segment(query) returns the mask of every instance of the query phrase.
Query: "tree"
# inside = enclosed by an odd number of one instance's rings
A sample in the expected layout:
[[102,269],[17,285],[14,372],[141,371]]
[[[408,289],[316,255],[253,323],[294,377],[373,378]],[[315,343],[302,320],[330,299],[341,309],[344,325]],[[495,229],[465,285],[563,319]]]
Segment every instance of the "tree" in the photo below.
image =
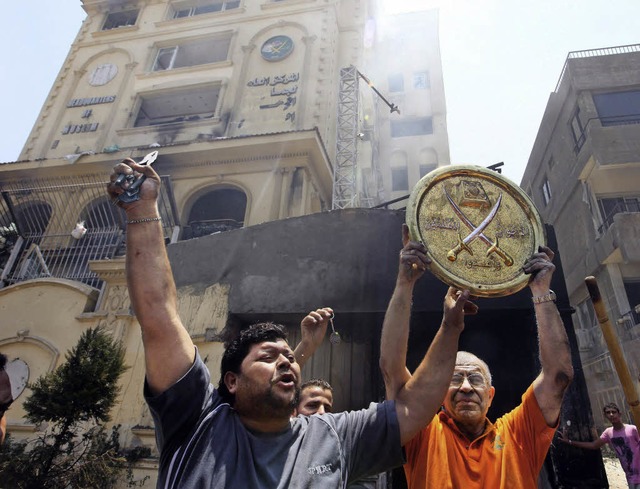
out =
[[[129,486],[143,485],[132,480],[131,465],[135,460],[125,458],[119,444],[119,427],[115,426],[109,431],[105,426],[110,420],[109,412],[114,405],[119,392],[118,379],[127,368],[124,363],[124,348],[102,328],[98,327],[84,332],[75,347],[66,354],[65,362],[52,372],[42,376],[31,386],[32,394],[24,402],[26,418],[37,426],[44,427],[36,438],[22,442],[8,441],[0,451],[0,480],[3,488],[36,489],[53,489],[84,488],[109,489],[126,479]],[[137,452],[138,458],[144,454]]]

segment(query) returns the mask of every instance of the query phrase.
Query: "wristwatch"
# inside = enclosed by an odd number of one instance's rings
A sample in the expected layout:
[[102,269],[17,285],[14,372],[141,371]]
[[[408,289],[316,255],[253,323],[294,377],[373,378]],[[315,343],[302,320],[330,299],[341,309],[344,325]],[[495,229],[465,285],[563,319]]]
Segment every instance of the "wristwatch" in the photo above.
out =
[[555,302],[557,298],[555,292],[551,290],[546,294],[541,296],[532,297],[532,300],[534,304],[538,304],[552,301]]

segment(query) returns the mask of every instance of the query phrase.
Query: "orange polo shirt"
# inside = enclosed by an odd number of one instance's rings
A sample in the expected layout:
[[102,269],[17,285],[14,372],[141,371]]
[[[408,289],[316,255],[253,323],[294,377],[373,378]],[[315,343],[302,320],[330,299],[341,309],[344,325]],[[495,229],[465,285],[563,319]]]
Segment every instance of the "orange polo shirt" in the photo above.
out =
[[483,434],[471,443],[461,433],[446,412],[439,412],[429,425],[414,437],[405,447],[407,462],[404,467],[409,489],[536,489],[538,476],[556,429],[548,427],[530,386],[522,397],[522,403],[512,411],[499,418],[494,425],[487,419],[487,428]]

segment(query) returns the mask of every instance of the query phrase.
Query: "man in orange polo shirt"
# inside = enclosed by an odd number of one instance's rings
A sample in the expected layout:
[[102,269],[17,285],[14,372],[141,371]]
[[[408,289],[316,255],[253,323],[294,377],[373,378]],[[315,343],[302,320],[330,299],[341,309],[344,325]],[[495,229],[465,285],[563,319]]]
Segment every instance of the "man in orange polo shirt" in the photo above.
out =
[[[538,326],[541,372],[522,397],[522,403],[492,424],[486,416],[495,393],[489,368],[481,359],[468,352],[457,352],[459,334],[464,330],[464,314],[477,312],[477,308],[467,301],[463,309],[454,305],[469,298],[469,292],[449,288],[444,301],[443,329],[454,333],[449,340],[438,342],[450,359],[440,368],[450,368],[452,375],[448,391],[443,394],[443,408],[421,432],[405,445],[406,460],[405,471],[410,489],[446,488],[537,489],[537,479],[558,423],[563,395],[573,377],[569,344],[561,318],[555,304],[555,295],[549,288],[555,267],[552,263],[554,254],[548,247],[541,247],[522,268],[531,275],[530,286]],[[425,247],[419,243],[409,241],[406,225],[403,229],[403,247],[400,257],[400,267],[395,290],[388,308],[383,327],[380,364],[385,378],[388,398],[394,399],[398,391],[413,378],[406,366],[406,354],[413,287],[429,264]]]

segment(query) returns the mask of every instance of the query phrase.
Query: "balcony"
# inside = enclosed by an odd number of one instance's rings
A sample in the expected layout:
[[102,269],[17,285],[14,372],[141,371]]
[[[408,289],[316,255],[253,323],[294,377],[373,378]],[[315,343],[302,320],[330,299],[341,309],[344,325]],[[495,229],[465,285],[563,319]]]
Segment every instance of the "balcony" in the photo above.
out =
[[[105,191],[108,174],[102,178],[83,176],[71,178],[43,180],[27,180],[1,185],[0,190],[0,288],[28,280],[42,278],[57,278],[78,281],[99,289],[103,282],[89,267],[89,261],[110,259],[125,253],[125,213],[110,201]],[[159,207],[166,239],[170,238],[177,223],[170,178],[162,177],[163,183],[159,200]]]
[[640,212],[624,212],[612,213],[605,218],[605,223],[612,222],[608,227],[602,226],[602,235],[595,243],[595,251],[597,259],[599,263],[604,263],[608,261],[617,263],[622,262],[626,262],[640,261]]

